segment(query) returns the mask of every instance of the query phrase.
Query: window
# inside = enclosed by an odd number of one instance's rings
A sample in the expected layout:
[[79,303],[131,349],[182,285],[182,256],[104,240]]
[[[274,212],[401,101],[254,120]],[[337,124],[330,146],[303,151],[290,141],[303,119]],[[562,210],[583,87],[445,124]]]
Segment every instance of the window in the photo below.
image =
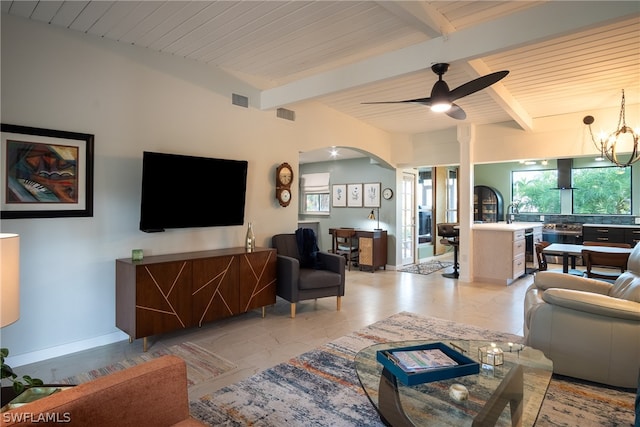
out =
[[518,203],[518,211],[521,213],[541,213],[556,214],[561,212],[561,191],[552,189],[557,187],[557,170],[553,170],[538,170],[516,171],[512,172],[512,196],[513,203]]
[[317,214],[326,215],[330,213],[330,194],[329,185],[330,173],[313,173],[311,174],[303,174],[301,178],[302,210],[304,214]]
[[428,243],[432,241],[432,233],[433,189],[432,172],[429,168],[428,170],[419,170],[418,174],[417,195],[416,193],[418,204],[418,243]]
[[446,221],[449,223],[458,223],[458,213],[457,209],[458,205],[458,190],[457,169],[452,169],[447,171],[446,196]]
[[631,168],[606,167],[572,169],[572,180],[574,188],[573,193],[573,214],[606,214],[631,215]]
[[330,197],[329,193],[313,193],[311,194],[305,194],[305,204],[304,211],[307,213],[330,213]]

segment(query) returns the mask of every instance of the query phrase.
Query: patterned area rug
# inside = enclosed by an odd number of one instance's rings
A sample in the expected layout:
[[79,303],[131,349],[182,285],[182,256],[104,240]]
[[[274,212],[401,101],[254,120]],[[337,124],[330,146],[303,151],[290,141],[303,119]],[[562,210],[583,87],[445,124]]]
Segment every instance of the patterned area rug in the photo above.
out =
[[[377,414],[360,387],[353,363],[355,355],[360,349],[378,343],[408,339],[472,339],[508,342],[522,342],[522,337],[483,329],[473,326],[404,312],[392,316],[262,372],[191,403],[191,414],[211,426],[383,426]],[[537,426],[632,426],[634,418],[633,409],[636,394],[561,377],[553,376],[537,421]]]
[[446,261],[430,261],[418,264],[414,264],[398,269],[399,272],[407,272],[411,273],[427,275],[439,270],[452,266],[454,262]]
[[181,344],[148,352],[132,358],[98,369],[66,378],[56,382],[63,384],[80,384],[114,372],[120,371],[164,355],[175,355],[185,360],[187,367],[187,381],[189,386],[197,384],[215,377],[236,368],[235,364],[191,342],[186,342]]

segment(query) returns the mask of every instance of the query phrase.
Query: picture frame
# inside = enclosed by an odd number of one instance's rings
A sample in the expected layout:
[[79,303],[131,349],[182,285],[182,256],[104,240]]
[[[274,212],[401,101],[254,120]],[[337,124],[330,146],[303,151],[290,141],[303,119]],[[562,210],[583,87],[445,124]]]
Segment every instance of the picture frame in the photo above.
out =
[[347,188],[346,184],[334,184],[332,187],[332,207],[347,207]]
[[381,201],[381,183],[363,183],[363,201],[364,207],[380,207]]
[[0,149],[0,219],[32,218],[93,217],[94,135],[89,134],[15,125],[2,123],[0,127],[1,134]]
[[362,184],[347,184],[347,207],[362,207],[363,205],[362,188]]

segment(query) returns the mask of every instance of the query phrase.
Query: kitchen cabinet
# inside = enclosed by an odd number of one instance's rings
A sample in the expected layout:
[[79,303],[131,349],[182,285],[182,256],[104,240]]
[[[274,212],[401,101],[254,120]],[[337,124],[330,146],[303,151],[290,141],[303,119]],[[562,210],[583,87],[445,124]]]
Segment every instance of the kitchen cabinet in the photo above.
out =
[[629,225],[597,224],[583,224],[583,241],[591,241],[607,243],[627,243],[634,247],[637,242],[640,241],[640,227]]
[[516,223],[510,224],[500,223],[498,224],[474,224],[473,229],[474,242],[473,259],[473,271],[474,281],[481,281],[509,285],[526,273],[526,243],[525,234],[532,233],[532,236],[541,235],[542,225],[538,223]]
[[202,325],[208,322],[240,314],[256,308],[264,307],[276,303],[276,250],[269,248],[257,248],[249,253],[242,247],[216,250],[144,257],[143,261],[133,261],[129,258],[116,260],[116,326],[129,335],[131,339],[144,338],[143,349],[147,349],[147,337],[154,335]]
[[487,186],[479,185],[474,187],[474,222],[485,222],[494,223],[503,220],[504,216],[503,211],[503,199],[500,192],[498,190]]

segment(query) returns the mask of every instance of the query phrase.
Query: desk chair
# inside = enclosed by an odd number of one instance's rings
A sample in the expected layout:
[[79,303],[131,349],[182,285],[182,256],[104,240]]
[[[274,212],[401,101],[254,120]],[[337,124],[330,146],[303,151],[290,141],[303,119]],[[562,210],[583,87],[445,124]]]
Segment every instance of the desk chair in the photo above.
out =
[[[582,255],[587,267],[586,276],[591,278],[602,279],[609,282],[613,282],[626,270],[630,253],[613,253],[594,251],[583,249],[582,251]],[[610,272],[604,271],[600,269],[614,269]],[[594,270],[593,267],[599,267],[599,270]]]
[[454,223],[441,223],[437,225],[438,234],[441,238],[440,243],[444,245],[453,247],[454,253],[454,258],[453,273],[446,273],[442,274],[443,277],[452,278],[458,278],[459,276],[458,268],[459,268],[458,258],[459,238],[459,229],[454,228],[460,224]]
[[355,229],[351,228],[342,228],[334,230],[333,236],[334,240],[333,246],[335,249],[335,254],[345,257],[349,272],[352,264],[357,265],[359,258],[358,240],[356,234]]
[[[548,271],[548,262],[546,256],[543,252],[543,249],[551,244],[550,242],[542,241],[535,243],[535,250],[538,263],[538,271]],[[568,274],[582,277],[586,273],[583,271],[578,269],[574,269],[570,268]],[[558,272],[562,272],[562,270],[557,270]]]

